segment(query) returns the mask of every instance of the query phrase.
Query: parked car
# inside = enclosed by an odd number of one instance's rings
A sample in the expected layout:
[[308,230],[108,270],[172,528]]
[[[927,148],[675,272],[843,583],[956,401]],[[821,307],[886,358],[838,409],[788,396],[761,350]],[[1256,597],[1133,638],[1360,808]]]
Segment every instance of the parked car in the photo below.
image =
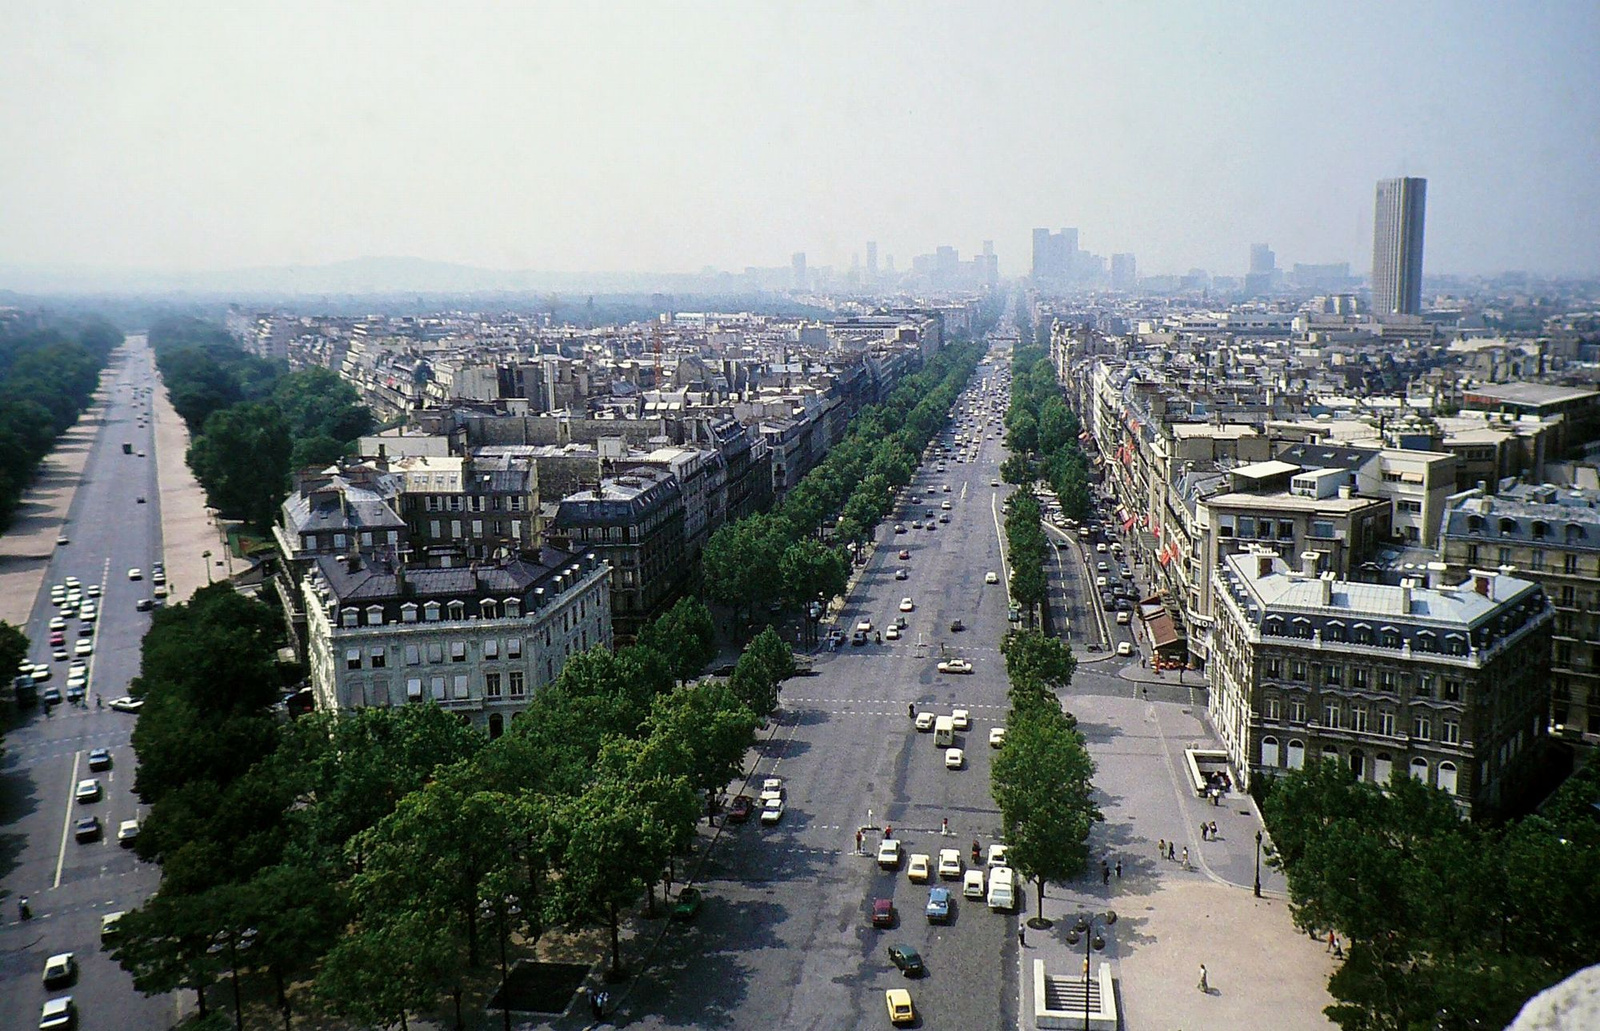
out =
[[938,873],[941,879],[958,879],[962,876],[963,870],[961,855],[959,849],[952,848],[940,849],[938,860]]
[[989,733],[989,745],[993,748],[1003,747],[1006,731],[1004,727],[992,727]]
[[887,928],[893,926],[895,921],[895,911],[891,899],[885,898],[877,898],[872,903],[871,922],[874,927]]
[[958,731],[966,731],[970,729],[970,715],[969,710],[962,708],[956,708],[952,710],[952,724],[954,729]]
[[946,750],[944,763],[947,770],[959,770],[963,768],[964,764],[964,752],[962,748],[953,747]]
[[965,871],[963,878],[963,896],[967,898],[983,899],[986,894],[985,872],[983,868],[975,867]]
[[931,732],[934,727],[936,716],[932,711],[922,711],[917,713],[914,721],[915,729],[920,732]]
[[751,815],[753,808],[753,800],[749,795],[741,794],[735,796],[731,801],[728,812],[728,818],[731,822],[738,823],[746,822]]
[[900,840],[894,839],[885,839],[878,847],[876,859],[881,869],[889,870],[898,868],[901,861],[902,852]]
[[915,1023],[916,1019],[914,1007],[910,993],[903,989],[888,989],[885,994],[885,998],[890,1021],[896,1026]]
[[703,904],[703,896],[696,887],[684,887],[679,893],[677,900],[672,909],[671,919],[675,921],[685,921],[692,920],[699,912]]
[[779,798],[768,798],[763,803],[759,822],[764,825],[775,825],[781,820],[785,807],[783,799]]
[[908,865],[908,879],[913,882],[924,883],[931,879],[932,864],[930,855],[920,853],[910,854]]

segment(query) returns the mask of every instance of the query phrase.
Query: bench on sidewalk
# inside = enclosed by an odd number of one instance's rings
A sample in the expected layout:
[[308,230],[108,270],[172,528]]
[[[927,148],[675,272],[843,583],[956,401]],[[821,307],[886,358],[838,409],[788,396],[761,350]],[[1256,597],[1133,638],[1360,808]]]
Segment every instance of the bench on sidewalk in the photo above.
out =
[[1033,969],[1034,1027],[1042,1029],[1073,1029],[1086,1027],[1093,1031],[1118,1031],[1119,1025],[1113,980],[1109,964],[1100,963],[1093,977],[1046,975],[1043,959],[1035,959]]

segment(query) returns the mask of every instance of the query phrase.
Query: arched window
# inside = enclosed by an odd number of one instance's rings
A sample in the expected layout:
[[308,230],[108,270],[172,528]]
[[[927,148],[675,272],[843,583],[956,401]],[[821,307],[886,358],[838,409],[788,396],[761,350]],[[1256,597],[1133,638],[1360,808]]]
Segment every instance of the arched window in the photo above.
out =
[[1409,770],[1412,778],[1422,783],[1428,783],[1428,765],[1427,760],[1421,757],[1411,759]]
[[1274,736],[1264,736],[1261,741],[1262,757],[1261,762],[1263,766],[1270,768],[1276,768],[1280,765],[1279,742]]
[[1585,529],[1581,524],[1574,522],[1569,522],[1565,528],[1565,534],[1567,542],[1574,542],[1583,539],[1586,535]]
[[1501,535],[1508,535],[1516,532],[1518,528],[1516,520],[1508,517],[1502,517],[1499,521],[1499,531]]
[[1287,752],[1287,769],[1296,770],[1304,768],[1304,742],[1298,739],[1293,739],[1288,743]]
[[502,714],[498,713],[493,713],[489,715],[488,726],[488,735],[491,741],[496,739],[502,735],[504,731],[504,720]]
[[1449,761],[1442,761],[1438,767],[1438,788],[1452,795],[1457,794],[1457,769],[1454,763]]
[[1322,750],[1322,757],[1324,761],[1331,761],[1335,763],[1339,762],[1339,751],[1336,745],[1329,744],[1325,744]]
[[1373,780],[1380,785],[1387,785],[1392,777],[1393,771],[1392,757],[1388,752],[1378,752],[1374,759]]
[[1542,520],[1534,520],[1531,525],[1531,532],[1534,539],[1543,539],[1548,535],[1549,529],[1549,524]]
[[1469,531],[1476,531],[1481,529],[1483,525],[1483,520],[1481,516],[1474,514],[1468,516],[1467,523]]

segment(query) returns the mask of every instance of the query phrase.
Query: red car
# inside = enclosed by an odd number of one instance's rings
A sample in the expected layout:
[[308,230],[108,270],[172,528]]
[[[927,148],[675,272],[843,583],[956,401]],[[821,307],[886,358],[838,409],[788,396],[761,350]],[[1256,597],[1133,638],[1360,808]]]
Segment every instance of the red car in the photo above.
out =
[[63,645],[65,642],[64,632],[60,631],[55,631],[51,633],[50,640],[50,645]]
[[884,928],[893,927],[895,920],[895,913],[891,898],[874,899],[872,911],[872,926]]
[[751,816],[753,809],[753,799],[747,795],[741,794],[735,796],[730,803],[728,811],[728,819],[733,822],[738,823],[746,822]]
[[899,559],[904,560],[908,560],[910,556],[909,550],[905,549],[901,549],[899,553]]

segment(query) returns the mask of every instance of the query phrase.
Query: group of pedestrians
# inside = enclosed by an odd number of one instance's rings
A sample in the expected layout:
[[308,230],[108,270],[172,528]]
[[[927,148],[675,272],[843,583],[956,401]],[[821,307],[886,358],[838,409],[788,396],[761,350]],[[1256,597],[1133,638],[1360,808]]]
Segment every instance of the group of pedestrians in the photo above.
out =
[[1213,841],[1217,840],[1218,830],[1215,821],[1208,822],[1202,822],[1201,826],[1202,836],[1203,840],[1208,840]]
[[[1178,854],[1175,842],[1160,838],[1158,842],[1158,858],[1163,858],[1169,861],[1178,861]],[[1186,870],[1189,866],[1189,849],[1184,845],[1181,854],[1181,862]]]

